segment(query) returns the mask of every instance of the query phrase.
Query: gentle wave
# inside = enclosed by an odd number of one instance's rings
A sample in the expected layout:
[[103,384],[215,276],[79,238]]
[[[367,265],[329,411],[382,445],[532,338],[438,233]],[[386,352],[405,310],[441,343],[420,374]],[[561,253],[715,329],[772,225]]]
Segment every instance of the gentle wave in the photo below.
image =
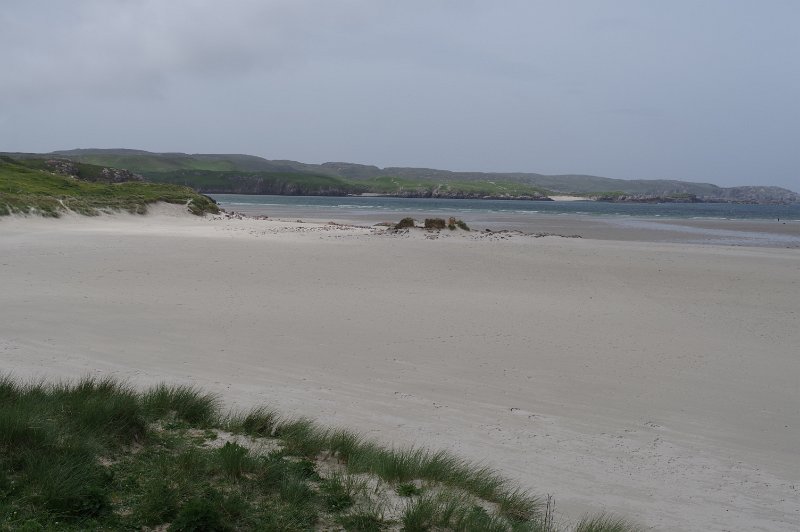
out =
[[382,212],[449,212],[478,214],[483,213],[504,213],[516,215],[529,215],[544,214],[613,217],[708,219],[754,219],[792,221],[800,221],[800,205],[765,205],[689,203],[685,204],[668,203],[660,204],[613,203],[584,201],[576,202],[555,202],[520,200],[471,200],[416,198],[366,197],[352,196],[343,201],[343,197],[305,196],[269,196],[213,194],[213,198],[223,206],[269,208],[297,208],[311,210],[328,210],[360,212],[375,211]]

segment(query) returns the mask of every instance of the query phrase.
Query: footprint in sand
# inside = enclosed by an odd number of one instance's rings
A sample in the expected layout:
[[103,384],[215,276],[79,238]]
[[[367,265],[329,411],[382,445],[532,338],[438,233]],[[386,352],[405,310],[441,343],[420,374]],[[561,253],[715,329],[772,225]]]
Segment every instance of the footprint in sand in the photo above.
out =
[[431,405],[434,409],[438,409],[447,406],[437,402],[418,397],[412,394],[397,391],[393,393],[397,398],[407,400],[411,400],[424,405]]
[[539,417],[538,415],[529,411],[514,407],[510,408],[510,412],[514,415],[526,417],[529,419],[533,419]]

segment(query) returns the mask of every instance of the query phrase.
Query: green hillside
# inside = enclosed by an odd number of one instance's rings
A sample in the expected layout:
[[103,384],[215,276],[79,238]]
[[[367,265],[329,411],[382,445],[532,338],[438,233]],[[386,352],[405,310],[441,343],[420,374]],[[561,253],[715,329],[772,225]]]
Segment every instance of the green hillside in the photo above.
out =
[[361,184],[329,176],[288,172],[211,171],[207,170],[180,170],[167,172],[143,172],[146,177],[154,182],[177,184],[191,187],[204,193],[270,194],[279,195],[324,195],[335,196],[367,192],[368,188]]
[[449,195],[458,196],[491,197],[547,197],[548,191],[538,187],[522,183],[509,182],[475,181],[459,181],[455,180],[441,181],[417,178],[403,178],[391,176],[381,176],[357,182],[367,187],[369,192],[393,195],[413,195],[445,197]]
[[112,150],[90,149],[58,151],[47,155],[103,166],[127,169],[149,177],[153,174],[182,170],[264,172],[305,173],[336,176],[333,173],[318,169],[321,165],[309,165],[293,161],[271,161],[255,156],[239,154],[195,154],[173,153],[154,153],[137,150],[116,149]]
[[[588,175],[546,175],[534,173],[458,172],[426,168],[392,167],[387,168],[343,162],[311,164],[288,160],[269,160],[256,156],[237,154],[205,154],[159,153],[122,149],[82,149],[40,154],[7,154],[17,158],[57,157],[88,164],[128,169],[157,182],[177,182],[195,187],[204,192],[225,192],[328,195],[350,194],[362,191],[393,195],[414,195],[448,197],[497,197],[534,196],[547,192],[595,196],[617,193],[628,196],[673,197],[687,195],[707,200],[773,202],[787,203],[800,201],[800,195],[786,189],[766,186],[725,188],[712,184],[663,179],[657,180],[627,180]],[[218,176],[189,172],[222,172]],[[327,177],[332,181],[320,181]]]
[[341,195],[367,193],[421,197],[545,197],[548,191],[540,187],[518,181],[485,181],[470,179],[456,179],[457,174],[446,172],[446,179],[430,179],[422,177],[400,177],[392,175],[374,175],[381,171],[377,167],[344,163],[326,163],[322,165],[310,165],[293,161],[271,161],[257,157],[244,155],[183,154],[175,153],[158,154],[133,150],[73,150],[56,152],[52,155],[83,163],[127,169],[144,176],[151,181],[189,186],[203,193],[273,194],[280,195]]
[[152,181],[190,186],[204,193],[270,194],[281,195],[323,195],[332,196],[367,193],[420,197],[545,197],[548,191],[520,183],[455,181],[443,182],[421,179],[406,179],[384,176],[364,180],[346,179],[328,176],[293,172],[222,172],[198,170],[181,170],[170,172],[144,172]]
[[221,158],[207,158],[201,159],[182,154],[153,154],[131,150],[130,153],[123,151],[119,153],[82,153],[82,150],[62,152],[56,152],[55,155],[94,165],[128,169],[138,173],[159,172],[188,169],[222,171],[238,169],[233,161]]
[[[63,175],[44,169],[48,166],[43,160],[30,159],[19,161],[6,156],[0,156],[0,215],[20,214],[37,214],[57,218],[61,213],[72,211],[87,215],[95,215],[102,212],[125,211],[133,213],[145,213],[148,205],[157,202],[185,204],[190,212],[199,215],[209,212],[218,212],[217,206],[208,198],[187,187],[182,186],[134,181],[115,183],[94,182],[70,175]],[[80,164],[79,170],[88,177],[102,175],[103,168]]]

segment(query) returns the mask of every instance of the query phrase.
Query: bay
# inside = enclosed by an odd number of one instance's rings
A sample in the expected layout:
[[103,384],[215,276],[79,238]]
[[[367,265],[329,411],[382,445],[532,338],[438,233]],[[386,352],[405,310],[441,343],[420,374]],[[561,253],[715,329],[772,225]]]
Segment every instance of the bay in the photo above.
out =
[[349,214],[410,213],[426,212],[444,214],[470,213],[543,214],[653,218],[750,220],[773,220],[800,221],[800,204],[776,205],[713,203],[617,203],[590,201],[554,201],[405,198],[374,196],[348,196],[344,197],[211,194],[213,198],[229,210],[249,210],[272,207],[296,207],[299,212],[321,212],[340,211],[345,217]]

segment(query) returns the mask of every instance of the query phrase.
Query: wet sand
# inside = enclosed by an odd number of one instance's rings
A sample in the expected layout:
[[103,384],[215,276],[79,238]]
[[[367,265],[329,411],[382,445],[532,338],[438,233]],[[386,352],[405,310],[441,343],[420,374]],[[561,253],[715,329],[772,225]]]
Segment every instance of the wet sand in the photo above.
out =
[[[545,232],[566,235],[579,235],[584,238],[639,242],[662,242],[793,248],[800,248],[800,221],[774,220],[724,220],[672,218],[639,218],[623,216],[559,215],[536,213],[479,213],[459,212],[459,216],[473,229],[514,230],[532,233]],[[228,206],[222,205],[226,208],[249,216],[266,216],[281,220],[297,220],[319,222],[336,221],[361,225],[370,225],[378,223],[394,223],[407,216],[422,220],[427,217],[449,217],[454,213],[429,211],[391,212],[360,211],[335,208],[271,205],[244,205]]]

